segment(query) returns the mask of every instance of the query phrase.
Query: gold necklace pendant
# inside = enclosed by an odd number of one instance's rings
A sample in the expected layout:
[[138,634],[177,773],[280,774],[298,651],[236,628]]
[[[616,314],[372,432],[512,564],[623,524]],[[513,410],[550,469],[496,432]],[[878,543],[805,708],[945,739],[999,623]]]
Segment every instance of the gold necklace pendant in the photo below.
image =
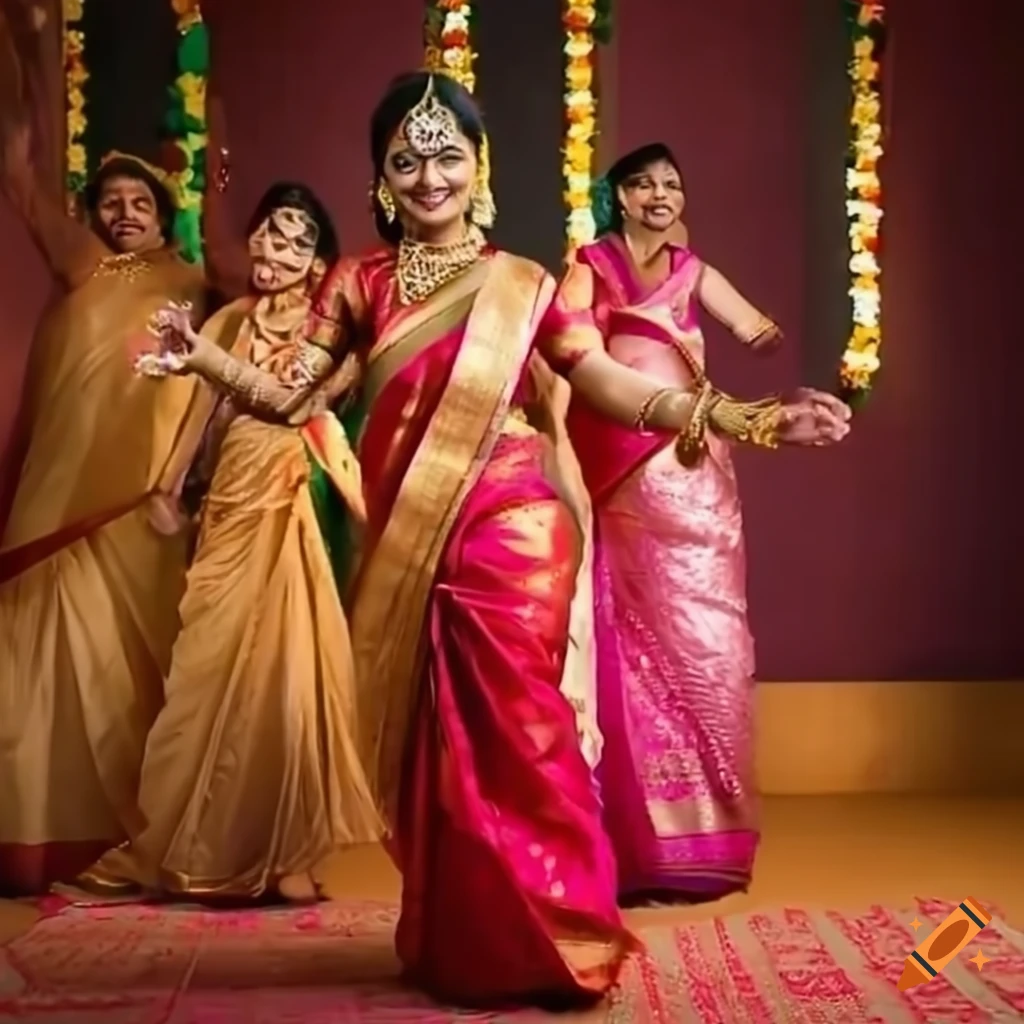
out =
[[471,226],[465,237],[459,241],[448,245],[436,246],[403,238],[399,245],[397,267],[398,292],[401,304],[408,305],[424,300],[445,284],[462,274],[479,260],[486,245],[486,239],[478,228]]
[[150,263],[133,253],[122,253],[105,256],[99,262],[94,272],[96,276],[106,277],[113,276],[123,277],[129,281],[134,281],[151,271]]

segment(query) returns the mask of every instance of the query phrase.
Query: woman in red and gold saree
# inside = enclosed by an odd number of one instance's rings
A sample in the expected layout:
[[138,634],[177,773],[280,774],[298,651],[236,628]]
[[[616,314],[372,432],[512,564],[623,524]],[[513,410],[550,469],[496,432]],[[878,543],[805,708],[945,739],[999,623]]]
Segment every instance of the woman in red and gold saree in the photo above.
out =
[[[727,437],[710,437],[706,452],[690,466],[680,466],[669,437],[659,432],[636,433],[576,402],[567,420],[595,508],[598,717],[605,745],[598,774],[608,830],[617,855],[621,895],[631,899],[652,895],[698,900],[717,898],[748,885],[759,837],[755,806],[752,729],[754,652],[747,619],[745,558],[739,492]],[[684,197],[679,167],[666,147],[654,143],[624,157],[608,172],[606,202],[595,205],[612,223],[599,240],[578,250],[577,258],[594,276],[593,312],[611,356],[669,387],[700,388],[707,379],[699,310],[705,307],[754,348],[765,348],[779,338],[774,326],[690,250],[680,218]]]
[[[572,709],[559,691],[581,540],[575,521],[545,471],[544,445],[524,417],[527,360],[538,355],[602,412],[630,425],[642,409],[654,425],[672,431],[688,423],[698,397],[652,388],[650,379],[608,358],[590,315],[593,279],[586,267],[568,276],[559,289],[533,264],[480,245],[465,228],[458,202],[484,137],[472,100],[451,81],[418,75],[399,81],[377,109],[372,133],[379,229],[399,247],[337,271],[325,286],[314,327],[325,343],[363,325],[367,417],[359,446],[369,523],[351,618],[368,764],[393,834],[392,850],[405,881],[397,950],[411,977],[431,991],[459,1002],[481,1003],[501,998],[571,1000],[607,992],[631,943],[616,913],[614,868],[588,769],[576,742]],[[809,404],[772,415],[781,431],[821,440],[845,432],[842,409],[818,416]],[[486,183],[477,179],[470,208],[487,224]]]
[[[367,518],[350,610],[364,766],[390,832],[387,845],[405,881],[396,947],[410,979],[443,1000],[469,1005],[533,1001],[561,1005],[597,999],[610,990],[633,943],[616,906],[615,868],[590,770],[578,745],[574,709],[560,691],[570,633],[570,608],[582,549],[578,523],[552,475],[549,448],[526,414],[530,359],[542,358],[606,412],[629,424],[643,404],[655,424],[676,431],[688,422],[698,397],[681,393],[653,395],[649,379],[609,359],[591,322],[589,273],[570,276],[559,289],[540,266],[487,246],[481,231],[491,219],[483,125],[470,95],[448,78],[417,73],[396,80],[375,112],[371,132],[378,230],[388,244],[362,259],[342,261],[328,277],[313,310],[307,338],[338,366],[352,352],[363,365],[360,458]],[[778,413],[779,429],[822,438],[840,424],[805,407]],[[194,346],[187,358],[198,366],[226,358],[209,345]]]

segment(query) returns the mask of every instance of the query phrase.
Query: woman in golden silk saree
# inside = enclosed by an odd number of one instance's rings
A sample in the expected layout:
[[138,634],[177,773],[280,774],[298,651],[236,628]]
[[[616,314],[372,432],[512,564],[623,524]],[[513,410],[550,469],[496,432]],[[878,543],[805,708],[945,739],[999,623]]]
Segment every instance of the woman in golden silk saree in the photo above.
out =
[[[598,717],[605,744],[599,774],[606,824],[618,858],[620,894],[631,899],[654,895],[696,900],[716,898],[749,885],[758,839],[753,772],[752,723],[754,652],[747,617],[744,545],[740,501],[728,435],[710,436],[702,456],[684,467],[663,432],[631,432],[579,401],[571,407],[568,424],[595,508],[598,677]],[[765,349],[779,340],[778,329],[689,248],[680,218],[685,198],[679,166],[666,146],[652,143],[622,158],[609,172],[595,206],[608,228],[598,241],[577,251],[577,263],[590,269],[595,283],[591,308],[611,356],[669,387],[702,388],[708,378],[698,312],[703,306],[754,349]],[[752,431],[738,440],[756,444],[765,440]]]
[[[469,93],[445,76],[414,73],[394,82],[374,113],[371,130],[376,222],[385,246],[361,259],[343,260],[329,276],[314,307],[308,337],[325,351],[357,353],[363,368],[361,399],[365,414],[358,445],[367,517],[350,607],[362,750],[373,791],[390,831],[386,843],[404,879],[396,947],[409,979],[443,1000],[474,1007],[507,1001],[563,1005],[600,999],[614,983],[633,943],[616,906],[616,870],[591,772],[579,747],[573,708],[560,689],[569,640],[571,607],[582,551],[580,525],[550,472],[543,439],[525,412],[532,397],[530,360],[541,359],[605,414],[631,426],[641,412],[646,422],[673,435],[690,426],[692,411],[714,404],[708,396],[668,389],[607,356],[591,316],[592,274],[582,264],[558,286],[534,263],[491,248],[482,235],[494,216],[488,183],[488,151],[482,121]],[[845,412],[808,400],[757,412],[762,429],[808,443],[843,435]]]
[[[202,328],[202,338],[222,359],[206,376],[225,396],[213,417],[198,458],[213,468],[203,505],[198,540],[180,609],[181,623],[165,687],[165,703],[148,735],[138,802],[146,825],[125,848],[112,851],[79,880],[85,888],[107,894],[138,887],[167,896],[245,900],[271,893],[297,901],[317,898],[312,871],[334,847],[379,839],[382,829],[358,757],[355,735],[354,672],[347,622],[341,605],[338,529],[346,515],[363,515],[358,466],[339,422],[324,408],[313,384],[335,368],[329,354],[302,341],[312,294],[339,253],[332,223],[317,197],[304,185],[278,183],[259,202],[248,230],[251,293],[218,311]],[[139,368],[158,375],[187,369],[170,347],[161,355],[140,357]],[[158,314],[156,325],[187,332],[189,320],[184,310]]]
[[64,122],[59,3],[26,4],[0,0],[0,135],[3,190],[31,233],[53,276],[55,293],[38,326],[30,352],[8,473],[13,486],[0,497],[0,891],[12,894],[44,893],[54,879],[71,879],[106,849],[122,840],[140,824],[135,799],[146,734],[160,705],[186,567],[186,540],[169,508],[180,470],[180,441],[198,392],[194,381],[180,379],[163,389],[132,374],[131,349],[153,312],[171,300],[188,301],[201,314],[206,286],[203,270],[181,258],[170,235],[175,210],[171,185],[161,171],[123,153],[105,161],[87,191],[88,225],[67,215],[60,176],[47,171],[59,162],[59,138],[46,99],[57,102],[59,128]]

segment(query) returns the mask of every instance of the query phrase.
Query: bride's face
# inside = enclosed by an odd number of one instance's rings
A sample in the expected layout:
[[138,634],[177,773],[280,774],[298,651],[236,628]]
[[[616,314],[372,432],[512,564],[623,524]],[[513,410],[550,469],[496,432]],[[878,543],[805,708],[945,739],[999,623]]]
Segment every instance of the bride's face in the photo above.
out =
[[460,132],[455,133],[451,143],[434,155],[425,156],[412,147],[401,131],[390,140],[385,159],[384,176],[394,198],[399,217],[405,223],[433,233],[466,220],[477,171],[477,155],[472,141]]

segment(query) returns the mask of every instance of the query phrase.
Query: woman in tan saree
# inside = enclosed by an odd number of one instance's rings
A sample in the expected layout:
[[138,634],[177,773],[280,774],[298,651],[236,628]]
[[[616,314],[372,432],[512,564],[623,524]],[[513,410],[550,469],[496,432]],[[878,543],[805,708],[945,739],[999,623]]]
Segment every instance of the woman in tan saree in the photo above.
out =
[[[187,301],[200,313],[205,289],[204,272],[181,259],[171,243],[172,197],[165,176],[137,158],[119,154],[105,163],[89,188],[89,226],[65,214],[63,197],[46,172],[45,70],[19,58],[33,48],[33,27],[20,21],[50,9],[46,30],[60,32],[59,4],[32,5],[0,0],[0,61],[17,75],[0,74],[0,121],[3,190],[24,220],[48,263],[58,292],[39,325],[30,355],[20,415],[16,486],[9,506],[0,510],[0,892],[43,892],[54,879],[70,878],[139,825],[135,796],[146,733],[159,706],[184,581],[186,545],[167,503],[180,470],[175,453],[197,389],[194,381],[181,379],[164,389],[133,375],[129,347],[134,334],[144,334],[149,315],[170,300]],[[58,47],[55,92],[62,95]],[[15,29],[22,44],[16,53],[11,37]]]
[[[688,424],[698,396],[652,388],[648,378],[609,359],[589,315],[590,280],[574,273],[560,288],[537,264],[489,247],[481,231],[492,219],[483,123],[470,95],[446,77],[417,73],[396,80],[376,110],[371,127],[377,225],[387,245],[360,260],[342,261],[326,279],[307,334],[318,351],[316,380],[354,351],[365,366],[362,398],[366,412],[359,445],[367,519],[351,616],[363,756],[391,834],[389,846],[405,881],[396,947],[410,979],[444,1000],[473,1006],[508,1000],[561,1005],[598,999],[611,988],[633,943],[616,906],[615,870],[590,772],[577,741],[574,711],[560,691],[581,545],[576,520],[545,472],[545,444],[526,418],[529,360],[541,356],[588,400],[627,424],[642,410],[650,426],[675,431]],[[273,379],[228,357],[179,319],[175,327],[189,366],[211,379],[272,390]],[[844,434],[843,410],[808,400],[762,413],[765,428],[791,439],[817,440]]]
[[[331,360],[301,340],[312,293],[338,255],[333,225],[318,199],[304,186],[280,182],[260,201],[250,225],[251,294],[220,310],[203,328],[204,335],[250,368],[258,367],[273,382],[267,387],[226,376],[242,388],[223,405],[205,442],[214,471],[202,513],[198,545],[181,607],[182,629],[174,646],[164,701],[147,743],[138,801],[147,825],[128,847],[111,852],[79,881],[87,888],[107,893],[136,885],[167,895],[207,898],[256,898],[269,891],[294,900],[316,899],[312,868],[335,846],[378,839],[381,831],[354,743],[354,680],[349,636],[332,561],[332,534],[345,512],[363,515],[358,467],[339,422],[302,391]],[[162,358],[143,357],[139,365],[156,374],[187,368],[170,351]]]

